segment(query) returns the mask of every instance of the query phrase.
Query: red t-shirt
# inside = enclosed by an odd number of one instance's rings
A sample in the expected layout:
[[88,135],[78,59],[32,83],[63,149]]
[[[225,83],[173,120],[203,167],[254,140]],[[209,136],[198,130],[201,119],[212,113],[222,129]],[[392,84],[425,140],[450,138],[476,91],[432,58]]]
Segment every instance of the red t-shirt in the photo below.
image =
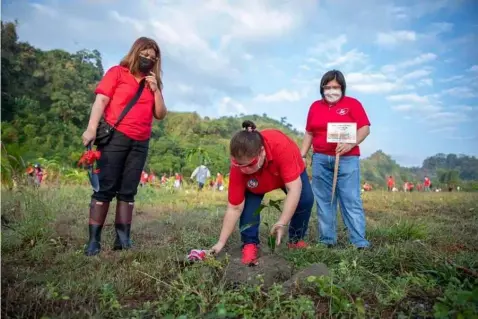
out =
[[[129,69],[118,65],[110,68],[99,83],[95,91],[96,94],[102,94],[107,96],[111,99],[105,109],[104,114],[106,122],[111,125],[115,124],[122,111],[128,103],[135,95],[139,85],[134,76],[130,73]],[[117,130],[134,140],[142,141],[148,139],[151,134],[153,120],[154,94],[146,84],[142,94],[136,103],[119,124]]]
[[279,130],[271,129],[267,129],[260,132],[264,139],[266,158],[263,167],[257,172],[253,174],[243,174],[238,167],[231,166],[228,194],[229,203],[233,205],[238,205],[242,203],[245,197],[245,191],[247,190],[255,194],[263,194],[284,187],[286,183],[293,181],[298,178],[305,168],[298,146],[293,140]]
[[395,186],[394,185],[394,180],[390,178],[389,178],[387,183],[389,187]]
[[[336,152],[337,143],[327,143],[327,124],[330,122],[334,123],[347,122],[357,123],[357,130],[364,126],[370,126],[370,122],[364,109],[361,103],[357,100],[348,96],[344,96],[337,104],[331,107],[324,101],[320,100],[313,102],[309,109],[306,126],[306,131],[313,134],[313,138],[312,143],[314,152],[334,156]],[[350,156],[360,156],[360,151],[359,146],[354,146],[349,152],[343,155]]]
[[424,181],[424,185],[425,187],[429,187],[431,183],[430,179],[429,178],[425,178]]

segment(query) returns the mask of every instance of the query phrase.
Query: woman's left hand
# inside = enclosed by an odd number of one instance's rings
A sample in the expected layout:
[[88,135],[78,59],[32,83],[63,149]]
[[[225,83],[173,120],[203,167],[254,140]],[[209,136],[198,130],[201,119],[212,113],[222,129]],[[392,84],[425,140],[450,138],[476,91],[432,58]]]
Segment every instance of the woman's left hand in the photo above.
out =
[[273,236],[275,233],[276,239],[276,245],[279,246],[281,242],[282,237],[284,236],[285,232],[286,225],[285,225],[277,223],[272,226],[271,233]]
[[354,147],[355,147],[355,144],[347,143],[338,143],[336,149],[336,154],[341,155],[343,155],[347,153]]
[[145,78],[149,85],[149,86],[153,92],[156,92],[158,89],[157,81],[156,79],[156,75],[152,72],[149,73],[151,74],[145,77],[147,78]]

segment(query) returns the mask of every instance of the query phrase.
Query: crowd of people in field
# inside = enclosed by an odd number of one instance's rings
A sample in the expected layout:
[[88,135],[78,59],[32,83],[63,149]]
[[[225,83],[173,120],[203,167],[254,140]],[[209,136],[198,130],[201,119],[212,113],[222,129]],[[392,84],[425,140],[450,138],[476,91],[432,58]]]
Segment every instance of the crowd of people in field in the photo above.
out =
[[[406,192],[441,192],[442,188],[439,187],[433,188],[433,184],[428,176],[425,176],[422,182],[418,182],[414,183],[410,181],[405,180],[402,187],[397,187],[395,180],[393,176],[388,176],[387,181],[387,190],[390,192],[397,192],[401,191]],[[362,187],[362,192],[373,191],[373,186],[369,183],[365,181]],[[447,189],[450,193],[454,190],[460,191],[460,186],[448,185]]]
[[27,179],[28,183],[37,187],[39,187],[47,177],[47,173],[45,169],[41,167],[41,165],[37,163],[36,163],[32,165],[31,164],[27,166],[26,171]]
[[[200,165],[195,169],[189,179],[196,181],[198,190],[202,190],[206,187],[213,190],[223,191],[225,186],[224,185],[224,179],[223,175],[219,171],[215,176],[211,176],[209,169],[204,165]],[[169,185],[172,180],[174,188],[179,189],[183,187],[184,183],[184,178],[182,173],[175,172],[174,174],[170,174],[162,173],[160,180],[151,169],[149,173],[143,169],[140,180],[139,186],[144,187],[144,186],[165,187]]]

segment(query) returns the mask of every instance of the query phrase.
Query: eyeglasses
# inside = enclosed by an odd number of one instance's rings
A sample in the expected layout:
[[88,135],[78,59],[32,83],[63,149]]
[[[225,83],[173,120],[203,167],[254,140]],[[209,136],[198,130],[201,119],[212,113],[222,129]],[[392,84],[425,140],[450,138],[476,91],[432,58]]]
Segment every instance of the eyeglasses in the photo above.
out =
[[240,164],[233,158],[231,158],[231,162],[233,166],[240,168],[244,168],[251,167],[255,165],[259,162],[259,156],[256,156],[252,161],[246,164]]

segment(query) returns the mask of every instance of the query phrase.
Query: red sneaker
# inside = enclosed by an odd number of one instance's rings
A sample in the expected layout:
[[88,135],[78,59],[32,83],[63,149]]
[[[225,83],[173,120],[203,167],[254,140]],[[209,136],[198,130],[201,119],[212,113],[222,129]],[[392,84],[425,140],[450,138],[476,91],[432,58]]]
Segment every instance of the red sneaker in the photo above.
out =
[[257,255],[258,249],[256,244],[245,244],[242,250],[242,263],[248,265],[257,263]]
[[288,243],[288,248],[291,249],[303,249],[308,247],[309,246],[305,241],[301,240],[296,243]]

